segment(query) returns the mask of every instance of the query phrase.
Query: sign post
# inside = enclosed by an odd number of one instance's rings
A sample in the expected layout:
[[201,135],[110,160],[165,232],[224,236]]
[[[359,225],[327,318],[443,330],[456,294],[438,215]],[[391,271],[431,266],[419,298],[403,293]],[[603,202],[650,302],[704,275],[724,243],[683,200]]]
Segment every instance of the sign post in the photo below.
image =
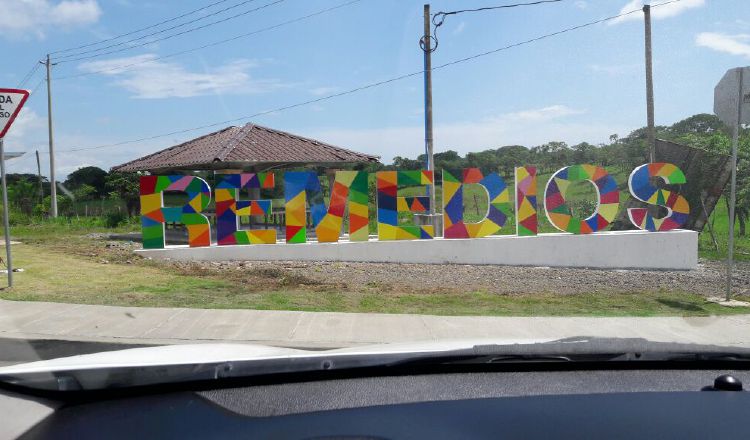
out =
[[25,90],[15,89],[0,89],[0,178],[2,182],[3,223],[6,253],[6,262],[8,281],[8,287],[12,287],[13,283],[13,273],[11,247],[10,241],[9,214],[5,165],[4,138],[7,132],[19,113],[29,96],[29,92]]
[[732,128],[733,133],[732,146],[732,159],[729,213],[729,229],[727,267],[726,294],[726,301],[731,300],[731,294],[734,248],[734,226],[736,198],[736,185],[737,155],[739,131],[742,124],[750,124],[750,67],[729,69],[714,89],[714,112],[721,121]]

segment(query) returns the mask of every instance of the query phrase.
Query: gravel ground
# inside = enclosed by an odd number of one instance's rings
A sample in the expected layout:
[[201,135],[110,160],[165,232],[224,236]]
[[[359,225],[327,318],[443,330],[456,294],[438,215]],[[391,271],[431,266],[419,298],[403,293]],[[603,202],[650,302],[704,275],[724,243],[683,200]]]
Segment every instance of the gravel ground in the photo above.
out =
[[[419,264],[273,261],[263,262],[252,261],[202,262],[185,262],[169,261],[165,263],[188,273],[217,273],[232,271],[235,277],[241,269],[252,279],[262,278],[264,285],[311,287],[318,289],[326,286],[349,290],[376,289],[398,292],[458,291],[477,291],[504,294],[553,293],[562,294],[591,293],[622,293],[652,291],[670,291],[698,293],[707,296],[723,296],[726,270],[723,262],[700,260],[697,268],[690,271],[610,270],[569,268]],[[750,262],[738,262],[733,275],[734,294],[750,295]],[[141,247],[140,242],[107,240],[107,254],[120,253],[122,258],[132,259],[132,250]],[[106,234],[90,234],[89,238],[104,239]]]
[[[519,294],[548,292],[562,294],[606,292],[617,293],[652,291],[671,291],[692,292],[710,296],[722,295],[725,276],[724,266],[721,262],[701,261],[697,269],[689,271],[607,270],[534,267],[408,264],[388,263],[300,262],[249,262],[210,262],[190,263],[172,262],[168,263],[179,267],[210,271],[235,271],[239,270],[297,279],[302,285],[307,279],[309,284],[320,285],[330,284],[351,289],[376,288],[399,291],[426,291],[439,290],[462,291],[482,291],[504,294]],[[739,263],[734,274],[735,294],[750,294],[750,263]]]

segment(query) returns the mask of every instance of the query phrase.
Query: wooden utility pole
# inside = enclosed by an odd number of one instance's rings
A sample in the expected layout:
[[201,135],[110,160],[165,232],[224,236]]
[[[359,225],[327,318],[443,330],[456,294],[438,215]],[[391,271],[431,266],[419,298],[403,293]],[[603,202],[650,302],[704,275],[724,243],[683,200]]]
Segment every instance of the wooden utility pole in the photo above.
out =
[[432,106],[432,89],[431,66],[431,25],[430,4],[424,4],[424,32],[421,46],[424,54],[425,121],[425,149],[427,161],[427,169],[433,173],[433,185],[428,188],[430,200],[430,204],[429,213],[431,222],[437,236],[438,232],[437,218],[435,215],[435,181],[433,147],[433,129]]
[[54,155],[53,128],[52,100],[51,83],[51,63],[49,54],[47,54],[45,65],[46,69],[47,96],[48,110],[48,128],[49,150],[50,176],[51,200],[51,209],[50,214],[53,218],[58,216],[58,211],[56,193],[55,162]]
[[40,203],[43,203],[44,197],[43,183],[41,174],[40,159],[39,153],[37,149],[35,152],[36,156],[37,167],[38,173],[38,179],[39,189]]
[[643,8],[645,28],[645,57],[646,79],[647,122],[647,134],[649,153],[649,160],[651,163],[655,162],[655,133],[654,110],[653,76],[652,67],[652,49],[651,22],[650,5],[644,5]]

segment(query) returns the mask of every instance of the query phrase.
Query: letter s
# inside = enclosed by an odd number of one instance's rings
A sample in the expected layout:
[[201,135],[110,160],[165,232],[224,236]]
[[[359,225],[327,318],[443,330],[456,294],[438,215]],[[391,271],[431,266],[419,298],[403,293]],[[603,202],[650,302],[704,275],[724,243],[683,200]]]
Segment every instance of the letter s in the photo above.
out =
[[661,218],[655,218],[649,212],[648,208],[628,208],[629,219],[637,228],[654,232],[671,230],[679,228],[687,222],[690,210],[688,201],[676,192],[658,188],[651,184],[651,177],[659,177],[667,184],[682,184],[686,183],[685,175],[676,165],[668,163],[653,163],[642,165],[634,169],[631,173],[628,180],[629,191],[633,197],[647,204],[665,207],[668,211],[667,215]]

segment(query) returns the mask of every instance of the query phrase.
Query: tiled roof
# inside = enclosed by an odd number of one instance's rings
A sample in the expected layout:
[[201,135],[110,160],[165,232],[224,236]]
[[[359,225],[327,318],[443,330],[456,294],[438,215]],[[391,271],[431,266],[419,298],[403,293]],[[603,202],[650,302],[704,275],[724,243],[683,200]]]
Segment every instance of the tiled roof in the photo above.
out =
[[324,143],[316,140],[253,124],[248,124],[242,127],[232,126],[114,167],[111,170],[127,172],[166,169],[217,169],[225,162],[228,166],[287,163],[337,163],[378,162],[379,157],[356,152]]

